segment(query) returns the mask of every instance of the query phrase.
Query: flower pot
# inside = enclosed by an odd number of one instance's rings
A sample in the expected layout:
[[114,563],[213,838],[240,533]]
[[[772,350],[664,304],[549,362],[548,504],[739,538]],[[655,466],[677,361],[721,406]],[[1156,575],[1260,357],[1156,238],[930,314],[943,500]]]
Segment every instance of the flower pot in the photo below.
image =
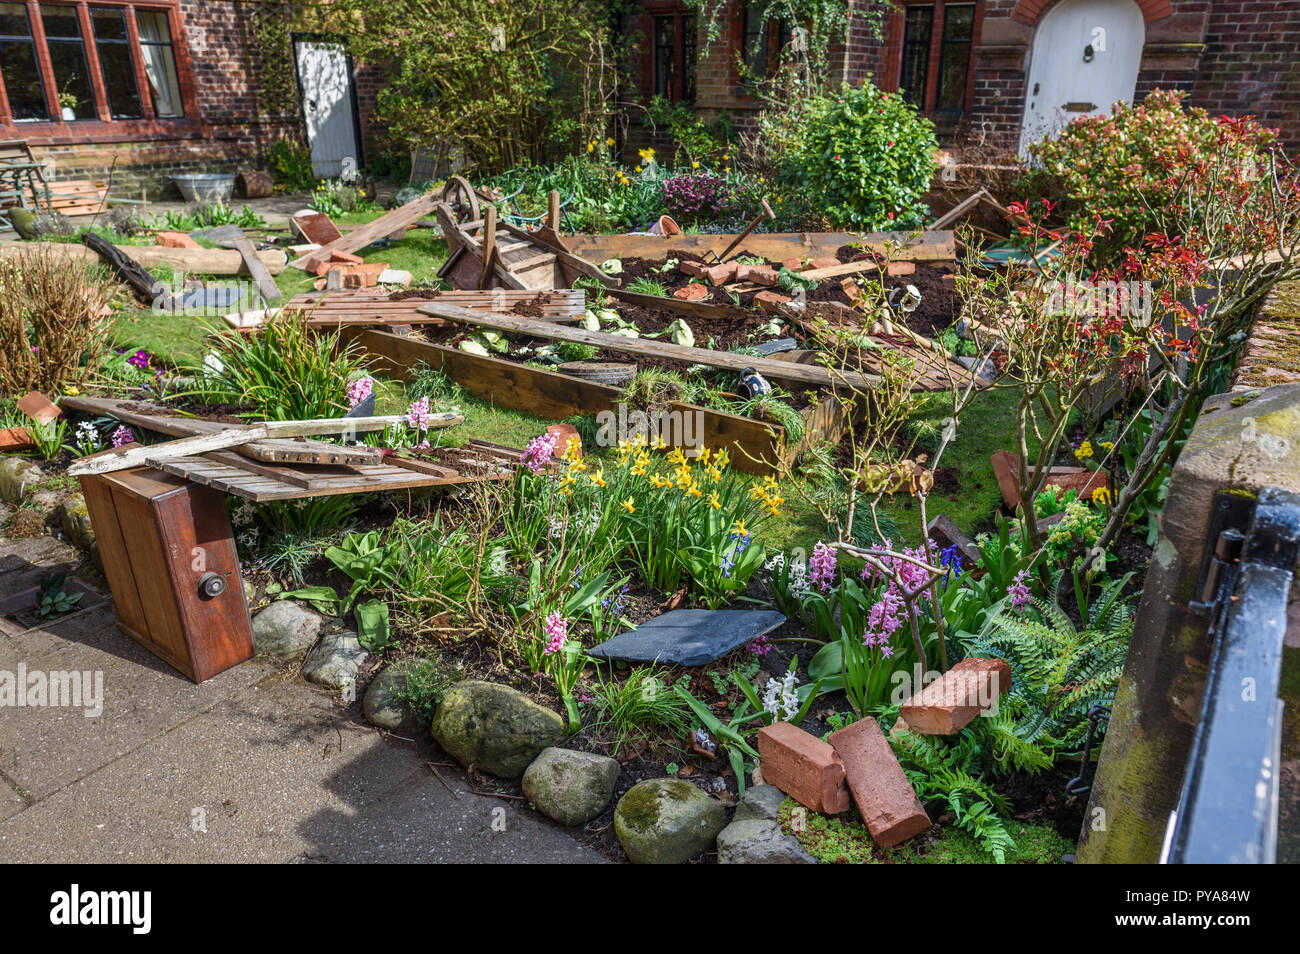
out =
[[72,121],[76,119],[75,108],[65,106],[61,108],[61,116],[64,121]]

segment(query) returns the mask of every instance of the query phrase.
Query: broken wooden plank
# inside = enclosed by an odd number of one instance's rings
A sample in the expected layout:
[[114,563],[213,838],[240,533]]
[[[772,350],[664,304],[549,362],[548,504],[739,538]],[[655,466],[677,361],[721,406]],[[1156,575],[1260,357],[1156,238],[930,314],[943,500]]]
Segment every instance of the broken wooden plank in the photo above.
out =
[[[408,337],[368,329],[344,327],[341,332],[342,341],[357,343],[370,355],[377,370],[402,379],[408,379],[417,363],[448,375],[471,394],[497,406],[523,411],[554,421],[580,414],[618,413],[626,404],[622,389],[497,358],[485,357]],[[675,401],[664,410],[683,422],[691,421],[693,438],[712,448],[728,447],[735,467],[747,473],[770,474],[784,452],[784,428],[751,418]],[[670,434],[665,437],[671,444],[678,434]]]
[[[738,252],[758,256],[771,261],[780,261],[794,257],[804,259],[835,255],[839,248],[846,245],[861,246],[864,251],[885,252],[888,244],[897,243],[904,247],[892,253],[896,259],[919,262],[956,260],[955,236],[950,230],[915,233],[903,232],[881,232],[862,235],[844,232],[820,233],[753,233],[745,240]],[[570,253],[592,261],[601,261],[611,257],[661,259],[671,250],[702,255],[709,251],[720,252],[734,239],[735,235],[700,234],[663,236],[618,234],[565,236],[564,242]]]
[[809,367],[753,356],[678,345],[658,340],[654,341],[568,327],[521,317],[478,312],[456,306],[431,302],[420,309],[425,313],[466,324],[553,340],[575,342],[624,353],[679,361],[689,364],[698,364],[740,372],[752,367],[766,377],[825,387],[842,386],[863,391],[871,390],[878,384],[879,378],[846,371],[832,371],[824,367]]
[[[168,436],[187,437],[228,429],[231,425],[194,418],[168,416],[169,409],[163,406],[101,398],[81,397],[66,397],[62,399],[65,408],[101,416],[112,416],[125,423]],[[302,438],[261,440],[241,446],[240,453],[258,460],[273,462],[328,464],[348,464],[374,462],[382,453],[375,448],[336,445]]]
[[248,272],[253,279],[262,295],[263,299],[268,302],[278,301],[282,296],[281,292],[265,266],[258,257],[251,241],[245,238],[231,240],[228,244],[239,253]]
[[168,287],[149,273],[136,261],[94,232],[87,231],[82,237],[83,244],[98,255],[110,266],[117,276],[131,288],[137,300],[146,305],[166,311],[172,311],[172,298]]
[[328,260],[331,252],[338,251],[348,253],[354,253],[380,239],[392,235],[398,230],[433,211],[440,200],[436,194],[428,193],[324,245],[320,249],[290,263],[291,267],[310,271],[316,263]]

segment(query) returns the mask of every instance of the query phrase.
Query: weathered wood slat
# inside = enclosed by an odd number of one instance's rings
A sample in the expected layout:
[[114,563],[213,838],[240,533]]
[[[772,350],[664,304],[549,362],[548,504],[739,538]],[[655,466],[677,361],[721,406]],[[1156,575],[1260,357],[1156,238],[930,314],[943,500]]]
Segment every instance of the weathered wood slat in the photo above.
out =
[[862,391],[872,390],[879,379],[847,371],[832,371],[823,367],[810,367],[776,361],[772,359],[677,345],[669,342],[653,341],[567,327],[532,319],[488,313],[432,302],[421,308],[425,313],[466,324],[554,340],[581,343],[622,353],[660,358],[738,371],[751,367],[767,377],[823,387],[845,387]]
[[333,251],[354,253],[379,239],[392,235],[409,224],[433,211],[439,200],[436,194],[428,193],[364,225],[349,232],[317,250],[288,264],[293,267],[310,270],[315,263],[327,260]]
[[[956,256],[954,233],[945,229],[914,234],[903,232],[869,233],[863,236],[851,233],[752,233],[742,244],[737,253],[756,255],[771,261],[780,261],[791,257],[812,258],[834,255],[841,246],[862,243],[865,250],[885,252],[887,243],[901,243],[906,247],[895,253],[895,259],[918,262],[955,260]],[[601,261],[611,257],[657,259],[664,258],[671,249],[692,252],[702,255],[710,251],[720,254],[737,236],[708,234],[661,236],[617,234],[565,236],[564,242],[569,252],[591,261]]]

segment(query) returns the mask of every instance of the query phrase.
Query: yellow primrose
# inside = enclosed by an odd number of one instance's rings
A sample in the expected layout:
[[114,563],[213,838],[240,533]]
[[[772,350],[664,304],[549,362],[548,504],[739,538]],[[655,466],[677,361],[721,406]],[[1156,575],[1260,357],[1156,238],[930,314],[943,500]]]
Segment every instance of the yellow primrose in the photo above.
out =
[[621,502],[620,506],[629,514],[635,513],[634,499],[630,497]]
[[1092,457],[1093,453],[1092,447],[1090,441],[1084,441],[1074,453],[1076,459],[1081,460]]
[[1092,502],[1104,506],[1109,506],[1111,503],[1111,496],[1109,490],[1104,487],[1098,487],[1093,492],[1091,496]]
[[1099,443],[1099,447],[1108,452],[1114,448],[1114,442],[1104,441]]
[[589,153],[594,152],[595,146],[595,142],[589,142],[587,146],[587,150]]
[[614,137],[607,137],[606,142],[606,147],[613,147],[615,143]]
[[692,164],[692,169],[698,169],[700,165],[698,161],[693,161]]

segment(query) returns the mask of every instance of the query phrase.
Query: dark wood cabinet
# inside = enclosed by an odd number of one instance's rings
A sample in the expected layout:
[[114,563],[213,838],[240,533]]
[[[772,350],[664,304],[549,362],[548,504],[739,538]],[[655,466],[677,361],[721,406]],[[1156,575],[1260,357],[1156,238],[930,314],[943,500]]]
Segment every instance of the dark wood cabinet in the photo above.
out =
[[198,683],[254,656],[251,623],[243,592],[237,553],[223,495],[212,489],[147,467],[81,478],[82,488],[122,631]]

